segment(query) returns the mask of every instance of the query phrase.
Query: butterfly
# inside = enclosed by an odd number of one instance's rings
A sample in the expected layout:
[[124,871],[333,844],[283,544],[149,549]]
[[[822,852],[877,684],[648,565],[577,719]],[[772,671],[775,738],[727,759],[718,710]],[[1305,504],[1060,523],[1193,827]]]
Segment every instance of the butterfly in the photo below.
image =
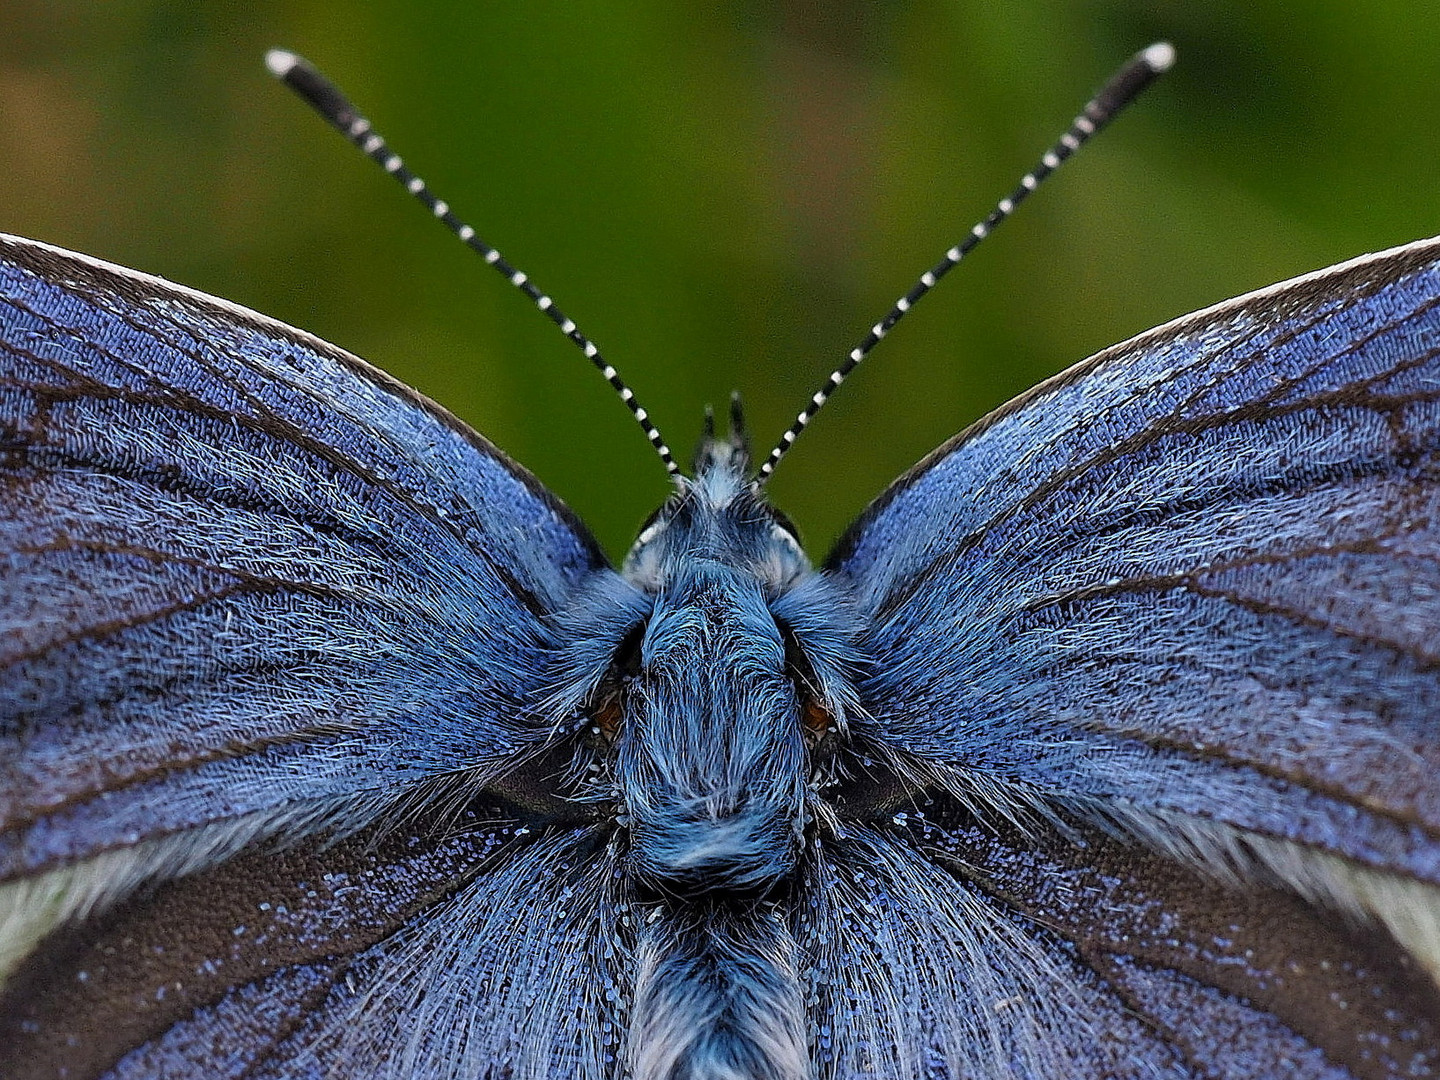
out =
[[[1200,311],[1100,353],[1010,403],[942,446],[879,496],[817,569],[762,482],[848,368],[836,374],[757,471],[736,409],[728,436],[713,431],[617,570],[560,500],[444,409],[334,346],[224,301],[36,241],[0,237],[0,891],[0,1071],[7,1077],[739,1078],[1437,1076],[1440,1062],[1440,239],[1368,256]],[[351,136],[384,164],[390,153],[325,83],[310,84]],[[1148,50],[1096,99],[1132,95],[1164,55]],[[914,301],[908,298],[868,337],[861,356]],[[667,462],[670,454],[631,396],[625,398]]]

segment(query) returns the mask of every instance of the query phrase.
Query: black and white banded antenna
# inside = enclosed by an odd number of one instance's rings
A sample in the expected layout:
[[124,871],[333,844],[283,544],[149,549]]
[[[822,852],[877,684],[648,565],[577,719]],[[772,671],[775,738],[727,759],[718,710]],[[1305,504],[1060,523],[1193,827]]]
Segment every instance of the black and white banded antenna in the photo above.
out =
[[264,58],[268,69],[359,149],[391,175],[438,220],[525,295],[585,354],[626,406],[672,477],[681,473],[666,442],[615,367],[605,360],[597,346],[522,272],[507,262],[496,249],[478,237],[474,229],[453,215],[448,203],[434,196],[422,179],[409,170],[338,87],[301,56],[283,49],[271,49]]
[[1168,42],[1156,42],[1132,57],[1084,107],[1068,129],[1042,157],[1038,165],[1022,177],[1016,188],[1007,196],[957,244],[951,247],[940,261],[922,275],[916,283],[867,334],[813,396],[779,440],[757,472],[755,483],[765,485],[794,442],[841,384],[915,304],[935,287],[939,280],[971,252],[1077,149],[1103,128],[1175,61],[1175,50]]

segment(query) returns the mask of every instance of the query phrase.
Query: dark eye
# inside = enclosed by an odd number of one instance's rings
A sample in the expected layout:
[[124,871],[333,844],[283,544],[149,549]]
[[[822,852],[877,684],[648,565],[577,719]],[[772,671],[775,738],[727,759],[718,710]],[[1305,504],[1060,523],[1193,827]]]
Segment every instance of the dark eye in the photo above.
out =
[[776,619],[784,643],[787,674],[796,687],[800,702],[800,719],[807,746],[814,750],[836,727],[835,718],[823,703],[815,673],[802,645],[791,627],[785,621]]
[[646,628],[646,623],[636,623],[620,641],[609,669],[599,685],[587,711],[598,736],[607,744],[612,743],[618,736],[625,712],[624,700],[628,683],[640,672],[640,653]]

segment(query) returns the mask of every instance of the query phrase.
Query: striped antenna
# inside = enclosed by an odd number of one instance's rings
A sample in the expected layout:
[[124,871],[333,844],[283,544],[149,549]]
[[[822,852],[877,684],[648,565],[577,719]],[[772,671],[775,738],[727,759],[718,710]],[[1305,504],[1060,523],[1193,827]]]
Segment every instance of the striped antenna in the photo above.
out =
[[265,58],[267,68],[358,148],[391,175],[453,233],[524,294],[574,343],[600,372],[631,413],[671,476],[679,475],[679,469],[666,442],[615,368],[604,359],[596,345],[523,273],[507,262],[498,251],[477,236],[474,229],[454,216],[448,204],[431,193],[424,181],[412,173],[338,88],[305,59],[290,51],[271,49]]
[[1024,201],[1027,197],[1086,141],[1109,123],[1127,105],[1174,63],[1175,51],[1169,43],[1158,42],[1134,55],[1091,100],[1059,139],[1007,197],[1001,199],[987,217],[973,227],[963,241],[950,248],[884,316],[830,376],[783,435],[757,473],[756,484],[764,485],[800,434],[836,390],[904,315]]

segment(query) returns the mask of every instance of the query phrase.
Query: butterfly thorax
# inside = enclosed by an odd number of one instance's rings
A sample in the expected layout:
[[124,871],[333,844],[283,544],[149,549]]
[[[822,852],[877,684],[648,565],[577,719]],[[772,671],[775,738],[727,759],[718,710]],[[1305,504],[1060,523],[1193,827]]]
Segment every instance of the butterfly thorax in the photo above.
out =
[[729,443],[713,442],[701,448],[701,467],[645,528],[625,564],[623,578],[648,601],[645,616],[613,656],[598,710],[613,742],[611,766],[617,810],[627,829],[632,865],[638,881],[671,892],[764,892],[792,871],[806,819],[810,753],[818,714],[829,720],[844,707],[839,700],[817,705],[814,671],[784,609],[796,606],[804,624],[815,620],[806,598],[823,581],[811,569],[792,531],[745,476],[745,455]]

